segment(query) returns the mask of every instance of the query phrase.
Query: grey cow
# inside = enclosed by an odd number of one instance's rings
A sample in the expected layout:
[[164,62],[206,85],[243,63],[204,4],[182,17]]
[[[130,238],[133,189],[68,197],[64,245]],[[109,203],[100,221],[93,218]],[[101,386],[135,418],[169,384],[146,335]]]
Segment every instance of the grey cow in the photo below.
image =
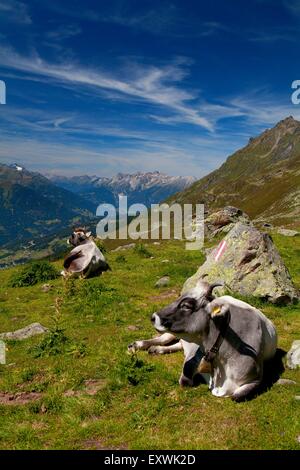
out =
[[75,276],[80,276],[86,278],[100,275],[104,271],[110,270],[110,267],[106,261],[105,258],[91,237],[91,232],[87,232],[85,228],[81,227],[75,229],[68,241],[74,247],[64,260],[64,269],[61,273],[64,277]]
[[181,338],[181,342],[185,356],[183,370],[179,381],[181,385],[192,385],[194,376],[202,362],[211,366],[211,374],[202,374],[213,395],[219,397],[231,397],[236,400],[242,399],[256,391],[262,382],[264,362],[275,356],[277,345],[277,337],[276,330],[272,322],[259,310],[244,302],[227,295],[214,299],[212,295],[212,286],[201,280],[196,287],[183,295],[177,300],[161,310],[153,314],[151,319],[158,332]]

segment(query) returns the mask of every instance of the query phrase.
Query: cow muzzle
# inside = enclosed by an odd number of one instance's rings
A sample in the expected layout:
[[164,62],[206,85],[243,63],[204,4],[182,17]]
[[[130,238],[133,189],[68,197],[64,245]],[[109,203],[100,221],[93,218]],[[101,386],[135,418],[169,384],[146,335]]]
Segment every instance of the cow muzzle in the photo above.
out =
[[164,332],[168,330],[162,325],[160,317],[156,314],[158,313],[154,313],[151,317],[151,321],[153,324],[153,325],[158,332]]

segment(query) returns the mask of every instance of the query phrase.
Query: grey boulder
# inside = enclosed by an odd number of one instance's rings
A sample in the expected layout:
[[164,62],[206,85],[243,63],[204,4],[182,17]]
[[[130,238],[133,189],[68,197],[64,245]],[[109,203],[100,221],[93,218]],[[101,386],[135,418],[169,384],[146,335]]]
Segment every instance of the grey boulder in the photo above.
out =
[[0,335],[0,339],[13,340],[23,340],[31,337],[37,335],[47,333],[49,330],[41,325],[40,323],[33,323],[21,329],[17,330],[13,332],[1,333]]
[[162,288],[160,287],[164,287],[168,285],[170,281],[170,277],[168,276],[164,276],[158,280],[155,285],[155,287]]
[[[205,280],[209,282],[223,281],[229,290],[243,296],[255,296],[276,303],[289,303],[299,298],[299,294],[293,285],[290,275],[271,238],[267,233],[261,232],[251,224],[238,222],[234,226],[224,238],[220,244],[214,248],[206,251],[207,259],[194,275],[186,281],[183,288],[183,293],[195,286],[199,279],[205,276]],[[219,294],[223,293],[225,289],[219,290]]]

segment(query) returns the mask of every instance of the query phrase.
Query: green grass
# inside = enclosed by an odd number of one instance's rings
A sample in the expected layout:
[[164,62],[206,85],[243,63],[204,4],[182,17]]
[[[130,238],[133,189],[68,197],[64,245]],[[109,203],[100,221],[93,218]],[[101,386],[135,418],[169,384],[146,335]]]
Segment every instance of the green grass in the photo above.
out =
[[[60,278],[48,282],[54,287],[48,292],[42,292],[41,285],[19,288],[8,287],[11,274],[20,272],[22,267],[0,271],[0,301],[1,331],[11,331],[37,321],[52,330],[50,336],[39,336],[20,342],[7,342],[7,365],[0,365],[0,392],[21,393],[40,393],[38,400],[22,405],[0,405],[0,449],[81,449],[85,448],[166,449],[295,449],[300,447],[296,439],[300,432],[300,402],[293,397],[300,392],[297,385],[277,386],[249,402],[237,404],[228,399],[213,398],[205,385],[189,389],[181,389],[178,384],[183,358],[181,353],[157,357],[141,352],[135,357],[127,356],[127,345],[134,340],[150,337],[155,333],[149,320],[151,313],[176,297],[187,277],[193,274],[204,259],[203,253],[184,250],[184,244],[176,241],[145,245],[142,250],[129,249],[121,253],[107,252],[107,259],[113,270],[99,278],[88,280],[75,280],[64,285]],[[263,303],[261,308],[274,322],[278,328],[280,348],[288,350],[293,340],[299,337],[300,323],[299,306],[279,307]],[[296,284],[300,288],[300,239],[276,235],[275,239]],[[170,275],[170,286],[160,289],[154,287],[157,280],[165,275]],[[86,383],[92,380],[101,384],[97,393],[88,395]],[[283,377],[300,382],[300,371],[286,370]],[[56,338],[57,331],[62,331],[62,337]],[[145,257],[145,250],[155,258]],[[59,269],[62,261],[53,264]],[[57,305],[56,298],[63,299]]]

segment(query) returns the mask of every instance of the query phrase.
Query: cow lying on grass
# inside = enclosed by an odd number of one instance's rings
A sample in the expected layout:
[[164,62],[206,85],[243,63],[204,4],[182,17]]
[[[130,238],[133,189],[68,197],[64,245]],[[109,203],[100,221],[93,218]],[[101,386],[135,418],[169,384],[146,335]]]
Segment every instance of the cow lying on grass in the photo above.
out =
[[69,239],[69,243],[75,247],[66,257],[64,261],[64,269],[61,273],[64,277],[75,276],[80,276],[86,278],[101,275],[103,271],[111,270],[102,253],[91,237],[91,232],[88,232],[82,227],[75,229],[73,233]]
[[[262,382],[264,362],[275,356],[277,345],[277,335],[273,323],[259,310],[244,302],[227,295],[214,299],[212,295],[212,286],[201,280],[196,288],[182,295],[179,299],[152,315],[151,319],[157,331],[163,333],[162,337],[171,340],[177,337],[181,338],[181,343],[185,357],[182,374],[179,381],[180,385],[193,385],[193,379],[197,371],[203,372],[202,377],[208,385],[213,395],[219,397],[231,397],[237,401],[255,393]],[[129,347],[133,350],[145,348],[145,342],[137,342]],[[146,342],[148,346],[155,345],[155,339]]]

